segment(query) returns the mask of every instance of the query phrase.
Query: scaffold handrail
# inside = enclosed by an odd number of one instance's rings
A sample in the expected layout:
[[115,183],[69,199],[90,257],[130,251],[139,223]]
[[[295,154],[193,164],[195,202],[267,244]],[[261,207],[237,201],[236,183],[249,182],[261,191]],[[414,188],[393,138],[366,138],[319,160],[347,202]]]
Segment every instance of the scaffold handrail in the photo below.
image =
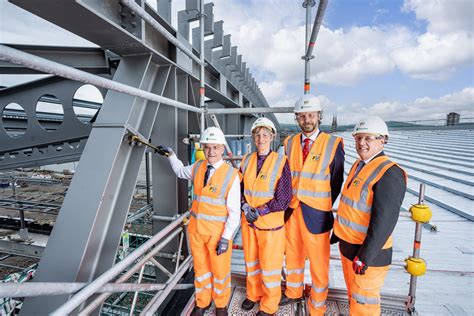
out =
[[[73,294],[90,284],[85,282],[43,282],[9,283],[5,282],[0,287],[0,298],[23,297],[30,297],[41,296],[58,295]],[[169,284],[149,283],[138,284],[136,283],[107,283],[100,288],[97,293],[131,292],[137,291],[142,292],[164,290]],[[174,290],[179,290],[193,288],[194,284],[178,284],[172,288]]]
[[[190,212],[186,212],[171,223],[122,260],[105,272],[62,305],[51,314],[56,315],[63,315],[71,313],[75,309],[103,286],[119,275],[123,271],[141,257],[157,243],[165,237],[167,237],[165,240],[153,249],[156,252],[163,247],[174,238],[177,234],[183,230],[182,228],[178,228],[181,224],[188,216]],[[143,264],[149,259],[145,256],[141,261]],[[176,231],[172,234],[169,233],[176,229]]]
[[142,98],[148,100],[168,105],[185,110],[201,113],[202,109],[143,90],[118,82],[105,78],[68,66],[16,49],[0,44],[0,60],[15,64],[23,65],[28,68],[40,71],[40,72],[52,74],[65,78],[94,85],[103,88]]

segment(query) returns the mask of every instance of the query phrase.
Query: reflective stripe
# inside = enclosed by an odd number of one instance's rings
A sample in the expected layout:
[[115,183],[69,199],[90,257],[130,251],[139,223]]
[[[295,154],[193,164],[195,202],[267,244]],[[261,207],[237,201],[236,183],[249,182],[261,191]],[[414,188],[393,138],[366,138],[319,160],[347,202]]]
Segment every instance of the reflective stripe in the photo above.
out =
[[321,174],[309,172],[300,172],[299,175],[300,179],[301,178],[316,180],[329,180],[330,178],[330,174]]
[[263,270],[263,275],[266,276],[280,275],[281,274],[281,270],[277,269],[275,270]]
[[338,137],[330,136],[328,143],[326,147],[326,150],[324,155],[324,159],[321,166],[321,172],[324,172],[329,165],[330,161],[331,154],[334,148],[337,138]]
[[[279,167],[284,157],[284,155],[281,155],[277,153],[278,155],[278,157],[275,163],[274,167],[270,176],[269,189],[270,190],[272,190],[271,195],[273,198],[273,189],[275,186],[276,181],[278,174]],[[270,193],[269,191],[268,193]]]
[[291,275],[292,274],[303,274],[304,272],[304,268],[300,268],[302,269],[293,269],[287,270],[287,276]]
[[263,282],[266,288],[268,289],[278,287],[281,285],[281,281],[273,282],[264,282],[266,281]]
[[204,289],[211,289],[212,287],[212,286],[210,283],[200,288],[198,287],[196,287],[195,292],[198,293],[202,291]]
[[222,279],[220,279],[214,278],[214,283],[220,284],[224,284],[230,276],[230,273],[229,273]]
[[389,164],[392,163],[390,160],[387,160],[382,163],[369,175],[365,181],[361,190],[361,195],[359,201],[367,202],[367,197],[369,192],[369,188],[368,188],[370,184],[379,174],[382,169]]
[[303,286],[303,282],[288,282],[287,280],[286,285],[287,287],[291,287],[296,288],[301,287]]
[[274,194],[272,191],[271,193],[267,191],[268,192],[259,192],[247,189],[245,190],[244,191],[244,195],[248,195],[253,197],[262,198],[271,198],[275,195]]
[[252,262],[246,263],[247,268],[250,268],[258,264],[259,264],[259,260],[257,260]]
[[244,174],[248,166],[250,159],[251,158],[249,158],[251,154],[250,154],[246,156],[245,157],[243,161],[242,160],[242,164],[241,171],[242,169],[242,174]]
[[331,197],[331,192],[320,192],[305,190],[300,190],[297,190],[297,194],[301,196],[304,196],[314,198],[326,198]]
[[193,179],[197,178],[196,177],[197,172],[199,169],[201,165],[201,164],[205,162],[205,160],[200,160],[196,162],[194,166],[193,173]]
[[261,270],[259,269],[251,272],[247,272],[247,276],[250,277],[257,275],[261,273]]
[[367,213],[371,212],[371,206],[367,206],[365,202],[366,201],[360,201],[358,202],[351,199],[344,195],[342,195],[341,198],[341,202],[342,202],[351,207],[361,211]]
[[312,285],[312,290],[316,293],[321,293],[325,292],[328,288],[327,286],[323,288],[319,288],[313,284]]
[[195,281],[201,282],[207,279],[208,278],[212,277],[212,273],[211,272],[207,272],[209,273],[206,273],[200,276],[195,278],[197,280]]
[[352,298],[354,298],[358,303],[363,304],[380,304],[380,300],[379,298],[367,297],[356,293],[352,293]]
[[235,168],[234,170],[231,166],[230,168],[229,166],[228,171],[222,184],[221,190],[220,193],[220,199],[224,199],[225,197],[225,195],[230,184],[230,181],[234,173]]
[[295,137],[300,134],[298,134],[293,136],[288,139],[287,146],[285,148],[285,152],[287,157],[289,158],[290,156],[291,149],[294,137]]
[[311,296],[310,301],[310,303],[316,308],[323,307],[325,305],[326,301],[327,300],[319,301],[315,301]]
[[207,221],[222,222],[226,222],[228,217],[226,216],[215,216],[203,214],[197,214],[193,212],[191,212],[191,216],[196,217],[194,218]]
[[230,282],[228,285],[227,283],[227,287],[226,285],[222,290],[220,289],[218,289],[214,287],[214,292],[219,295],[221,294],[229,288],[231,287],[231,286]]
[[196,195],[195,194],[194,199],[196,202],[202,202],[215,205],[226,205],[226,200],[222,198],[213,198],[205,196]]
[[352,222],[345,218],[340,216],[340,214],[338,214],[337,217],[338,222],[341,224],[354,230],[363,233],[367,233],[368,227]]

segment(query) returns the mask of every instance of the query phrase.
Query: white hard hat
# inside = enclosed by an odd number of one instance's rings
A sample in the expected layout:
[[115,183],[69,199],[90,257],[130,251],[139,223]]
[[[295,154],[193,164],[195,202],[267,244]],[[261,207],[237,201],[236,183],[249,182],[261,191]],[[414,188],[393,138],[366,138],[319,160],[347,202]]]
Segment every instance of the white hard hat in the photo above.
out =
[[270,119],[263,117],[262,118],[258,118],[253,124],[251,128],[251,132],[252,132],[258,127],[266,127],[272,130],[272,132],[276,134],[276,128],[274,124]]
[[370,116],[360,121],[355,125],[352,135],[354,135],[362,133],[367,133],[377,135],[389,136],[387,124],[379,117],[377,116]]
[[225,137],[223,133],[220,128],[214,127],[208,127],[203,133],[201,136],[200,142],[203,144],[225,144],[226,142]]
[[297,100],[295,104],[294,113],[322,111],[322,107],[320,102],[318,98],[313,95],[309,94],[305,94]]

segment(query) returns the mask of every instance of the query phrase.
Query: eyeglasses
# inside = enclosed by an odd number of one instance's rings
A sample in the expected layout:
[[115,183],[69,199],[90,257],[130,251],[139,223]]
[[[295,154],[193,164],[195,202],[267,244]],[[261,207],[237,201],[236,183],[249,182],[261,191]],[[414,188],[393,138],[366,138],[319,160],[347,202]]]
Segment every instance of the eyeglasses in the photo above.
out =
[[362,142],[363,141],[367,143],[370,143],[376,140],[379,140],[384,138],[384,136],[377,136],[371,135],[369,136],[355,136],[354,138],[356,143]]
[[317,113],[310,113],[306,114],[295,114],[297,120],[304,121],[302,120],[308,119],[312,120],[318,117],[319,114]]
[[268,139],[273,135],[270,133],[257,133],[259,134],[254,134],[252,135],[256,138]]

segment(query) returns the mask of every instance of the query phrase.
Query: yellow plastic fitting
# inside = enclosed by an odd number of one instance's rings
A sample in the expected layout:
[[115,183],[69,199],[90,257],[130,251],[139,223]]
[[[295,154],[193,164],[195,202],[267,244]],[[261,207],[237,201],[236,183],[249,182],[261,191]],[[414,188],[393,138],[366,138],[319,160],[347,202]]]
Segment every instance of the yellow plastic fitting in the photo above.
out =
[[424,275],[426,272],[426,263],[423,259],[419,258],[416,258],[410,257],[404,260],[406,264],[405,269],[410,275],[418,277]]
[[200,160],[204,160],[206,159],[202,148],[198,148],[195,152],[194,156],[196,161]]
[[411,217],[414,221],[421,223],[428,223],[430,220],[432,216],[432,212],[429,206],[425,204],[415,204],[410,207]]

